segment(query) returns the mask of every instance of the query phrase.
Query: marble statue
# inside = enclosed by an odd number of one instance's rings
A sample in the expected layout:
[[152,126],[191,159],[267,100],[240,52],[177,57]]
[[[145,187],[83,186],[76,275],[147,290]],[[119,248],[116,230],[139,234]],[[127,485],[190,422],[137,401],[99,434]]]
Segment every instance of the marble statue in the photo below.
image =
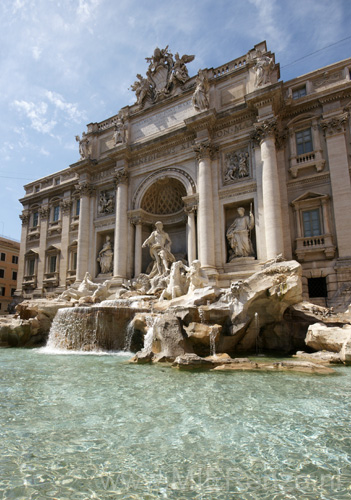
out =
[[207,276],[203,272],[201,268],[201,264],[199,260],[195,260],[191,263],[190,268],[187,268],[188,291],[188,293],[192,293],[195,289],[202,288],[208,284],[208,280]]
[[135,91],[137,99],[137,104],[141,107],[143,106],[144,102],[145,99],[150,91],[150,83],[148,79],[146,79],[139,74],[135,75],[137,76],[138,80],[134,82],[135,83],[131,86],[131,90]]
[[181,296],[186,294],[188,286],[186,272],[188,269],[183,263],[182,261],[177,261],[172,264],[169,275],[168,280],[167,286],[164,290],[161,295],[160,300],[167,299],[173,299]]
[[89,141],[87,137],[85,132],[83,132],[81,140],[79,135],[75,136],[76,141],[79,142],[79,151],[81,159],[88,159],[89,157]]
[[206,73],[200,69],[197,76],[196,81],[196,87],[192,98],[192,102],[194,107],[197,111],[206,111],[209,107],[209,85]]
[[157,275],[161,275],[169,270],[169,264],[175,262],[175,256],[170,252],[171,244],[171,240],[168,234],[163,230],[163,223],[159,221],[155,223],[155,229],[142,245],[142,248],[149,246],[150,250],[150,254],[152,258],[155,262],[151,272],[149,276],[151,278]]
[[126,141],[126,131],[125,118],[122,112],[121,111],[118,115],[117,119],[113,136],[114,144],[116,145],[120,144],[124,144]]
[[188,71],[186,65],[188,63],[194,60],[195,56],[193,55],[186,55],[186,54],[181,57],[180,57],[178,51],[175,55],[175,60],[173,66],[172,78],[171,82],[175,82],[177,81],[183,84],[189,79]]
[[262,56],[257,58],[255,68],[256,73],[255,86],[258,87],[267,83],[271,83],[270,76],[274,68],[275,64],[273,58],[266,56]]
[[113,253],[110,236],[106,236],[106,239],[99,253],[97,260],[99,262],[102,275],[103,274],[107,274],[112,272],[113,268]]
[[149,65],[146,74],[147,78],[143,78],[140,74],[136,74],[139,81],[134,82],[130,89],[136,93],[137,103],[141,109],[146,102],[155,103],[169,96],[177,87],[182,86],[189,80],[188,70],[186,64],[194,60],[195,56],[184,54],[181,58],[177,52],[174,59],[172,53],[170,53],[167,46],[163,49],[156,47],[151,57],[145,58]]
[[61,294],[58,298],[58,300],[69,300],[72,298],[78,300],[87,296],[91,297],[98,286],[94,282],[93,284],[92,278],[89,272],[86,272],[84,277],[82,281],[77,288],[70,287]]
[[237,257],[242,257],[253,256],[254,252],[250,236],[250,232],[254,227],[254,217],[250,206],[250,211],[249,216],[245,216],[245,210],[243,207],[239,207],[237,211],[239,215],[229,227],[226,233],[227,238],[231,248],[229,261],[231,261]]
[[108,298],[110,294],[109,289],[112,283],[112,280],[105,280],[104,282],[97,285],[97,287],[92,296],[92,298],[94,302],[106,300]]

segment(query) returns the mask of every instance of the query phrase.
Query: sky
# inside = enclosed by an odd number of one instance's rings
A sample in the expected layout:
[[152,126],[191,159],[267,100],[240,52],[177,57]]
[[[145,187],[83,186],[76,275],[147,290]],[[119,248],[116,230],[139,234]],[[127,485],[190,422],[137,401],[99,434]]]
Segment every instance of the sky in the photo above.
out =
[[275,60],[280,63],[281,79],[285,81],[351,56],[351,0],[175,0],[168,2],[149,0],[0,0],[0,234],[19,240],[21,231],[20,214],[23,208],[18,199],[24,196],[23,185],[65,168],[79,160],[78,145],[74,137],[85,131],[88,123],[102,121],[116,114],[122,107],[135,102],[135,95],[130,89],[137,73],[145,74],[148,66],[145,57],[150,57],[156,46],[164,48],[168,45],[171,53],[195,54],[195,60],[188,65],[189,76],[196,75],[199,69],[214,68],[245,54],[259,42],[266,40],[268,49],[275,53]]

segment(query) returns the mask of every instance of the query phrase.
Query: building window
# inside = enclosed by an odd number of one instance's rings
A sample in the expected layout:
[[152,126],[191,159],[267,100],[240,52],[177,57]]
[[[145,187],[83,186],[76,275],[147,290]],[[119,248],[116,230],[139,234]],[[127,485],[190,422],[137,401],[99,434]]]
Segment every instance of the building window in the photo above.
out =
[[29,260],[28,258],[27,264],[28,274],[29,276],[33,276],[35,273],[35,258],[30,258]]
[[17,271],[12,271],[12,280],[15,281],[17,280]]
[[318,236],[322,234],[321,227],[320,213],[319,209],[312,209],[314,210],[303,211],[302,214],[304,237],[309,237]]
[[2,286],[0,288],[0,296],[5,296],[5,288],[6,287]]
[[300,155],[308,153],[313,151],[312,137],[311,128],[310,128],[297,132],[296,133],[296,137],[297,155]]
[[298,99],[304,96],[306,96],[307,92],[306,91],[306,85],[303,86],[292,91],[292,95],[293,99]]
[[78,199],[76,200],[75,211],[75,216],[79,216],[80,214],[80,199]]
[[39,218],[39,214],[38,212],[34,212],[32,216],[32,227],[37,227],[38,225]]
[[51,255],[49,258],[49,273],[54,273],[56,272],[57,256],[55,255]]
[[60,178],[55,178],[55,185],[59,185],[60,183]]
[[40,185],[36,185],[35,188],[35,192],[39,192],[40,190]]
[[0,256],[0,260],[3,261],[5,261],[6,257],[6,254],[2,252],[1,252]]
[[319,278],[309,278],[308,281],[308,287],[309,297],[312,298],[328,298],[326,279],[325,277],[321,277]]
[[11,296],[15,296],[14,295],[16,291],[16,289],[15,288],[11,288]]
[[77,268],[77,252],[74,252],[72,255],[72,270],[74,270],[74,272]]
[[18,264],[18,256],[13,255],[12,258],[12,263],[14,264]]
[[53,222],[55,222],[59,221],[60,212],[60,208],[59,205],[57,205],[53,207]]
[[5,274],[5,270],[4,269],[0,269],[0,278],[4,278]]

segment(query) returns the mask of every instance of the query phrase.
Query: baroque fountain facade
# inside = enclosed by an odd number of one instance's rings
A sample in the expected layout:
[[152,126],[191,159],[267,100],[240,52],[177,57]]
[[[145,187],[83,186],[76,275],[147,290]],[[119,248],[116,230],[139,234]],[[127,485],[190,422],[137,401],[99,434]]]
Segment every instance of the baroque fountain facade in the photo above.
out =
[[[136,94],[136,104],[122,108],[115,116],[99,123],[91,123],[82,137],[78,136],[80,159],[66,169],[26,185],[23,199],[21,251],[17,295],[31,300],[19,306],[21,321],[32,321],[18,343],[25,344],[36,335],[46,335],[58,307],[77,305],[63,327],[66,332],[83,318],[84,329],[96,333],[82,341],[86,348],[122,349],[126,347],[126,331],[131,332],[132,346],[141,348],[140,360],[151,354],[170,359],[185,353],[203,356],[217,351],[230,353],[266,349],[290,352],[302,348],[308,325],[317,321],[338,326],[347,322],[347,317],[335,317],[334,311],[346,311],[351,296],[350,219],[344,216],[351,207],[351,186],[348,166],[349,106],[350,79],[347,60],[334,64],[326,75],[324,68],[286,83],[279,81],[279,65],[263,41],[243,56],[217,68],[200,69],[196,76],[190,78],[187,65],[195,59],[194,55],[173,55],[168,48],[155,50],[146,60],[148,65],[145,78],[140,73],[131,88]],[[154,318],[154,335],[148,353],[144,342],[150,330],[150,317]],[[67,334],[65,341],[73,349],[76,341]],[[172,340],[163,338],[164,331],[173,331]],[[50,305],[40,307],[49,298]],[[300,306],[307,299],[310,305]]]

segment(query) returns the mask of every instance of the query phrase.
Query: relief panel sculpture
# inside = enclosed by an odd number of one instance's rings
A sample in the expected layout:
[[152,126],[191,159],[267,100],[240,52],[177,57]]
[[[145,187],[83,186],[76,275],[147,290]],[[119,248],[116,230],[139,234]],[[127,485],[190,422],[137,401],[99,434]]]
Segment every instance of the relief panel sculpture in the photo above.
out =
[[102,215],[114,213],[115,203],[115,194],[114,190],[105,190],[100,192],[98,206],[98,214]]
[[224,178],[224,184],[229,184],[241,179],[245,178],[250,176],[250,159],[249,154],[247,148],[243,149],[232,152],[225,154],[224,161],[224,170],[223,174]]

